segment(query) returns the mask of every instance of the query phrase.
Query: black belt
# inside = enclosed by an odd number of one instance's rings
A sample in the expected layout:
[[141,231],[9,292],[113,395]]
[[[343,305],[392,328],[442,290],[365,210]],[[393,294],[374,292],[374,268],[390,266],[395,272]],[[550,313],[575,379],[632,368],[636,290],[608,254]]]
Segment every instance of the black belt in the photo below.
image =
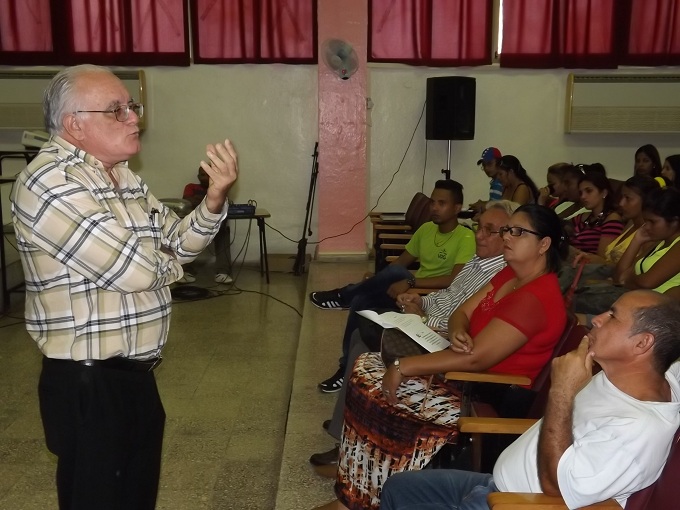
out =
[[118,370],[141,372],[150,372],[160,365],[162,358],[161,356],[143,360],[137,360],[118,356],[100,360],[99,359],[73,360],[63,360],[51,358],[46,358],[51,361],[73,363],[91,367],[99,366],[100,367]]

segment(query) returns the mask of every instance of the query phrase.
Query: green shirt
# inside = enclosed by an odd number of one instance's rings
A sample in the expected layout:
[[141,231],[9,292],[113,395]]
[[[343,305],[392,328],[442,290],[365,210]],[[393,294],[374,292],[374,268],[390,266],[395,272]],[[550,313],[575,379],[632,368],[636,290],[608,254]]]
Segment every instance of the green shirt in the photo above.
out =
[[420,260],[420,266],[415,275],[419,278],[436,277],[450,274],[454,265],[467,263],[474,256],[476,248],[474,234],[471,230],[459,224],[452,232],[444,234],[439,232],[438,226],[432,222],[427,222],[418,229],[406,246],[408,253]]

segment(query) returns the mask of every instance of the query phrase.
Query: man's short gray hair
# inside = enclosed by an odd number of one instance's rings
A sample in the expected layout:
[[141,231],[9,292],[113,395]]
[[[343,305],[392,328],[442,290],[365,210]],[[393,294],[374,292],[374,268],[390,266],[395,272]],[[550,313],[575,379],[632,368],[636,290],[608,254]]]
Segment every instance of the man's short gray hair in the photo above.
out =
[[84,64],[67,68],[61,71],[53,78],[44,92],[43,101],[43,109],[45,126],[51,135],[56,135],[60,134],[63,128],[62,121],[63,117],[68,113],[79,110],[79,99],[75,95],[75,85],[77,78],[84,74],[93,73],[111,73],[111,71],[104,67],[87,64]]
[[486,203],[485,211],[493,208],[502,210],[506,212],[508,216],[511,216],[520,205],[515,202],[507,200],[494,200]]
[[646,333],[652,334],[655,340],[653,350],[654,363],[656,371],[660,374],[664,374],[673,363],[680,358],[680,303],[674,299],[655,292],[661,300],[653,305],[638,307],[632,312],[633,322],[630,332],[631,336]]

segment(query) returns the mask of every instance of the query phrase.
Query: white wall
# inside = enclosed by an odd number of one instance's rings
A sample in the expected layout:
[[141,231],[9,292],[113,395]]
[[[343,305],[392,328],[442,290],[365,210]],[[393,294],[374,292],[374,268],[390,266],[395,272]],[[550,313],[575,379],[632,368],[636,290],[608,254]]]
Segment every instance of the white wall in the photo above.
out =
[[[564,133],[564,115],[568,70],[509,70],[494,66],[482,68],[461,68],[445,70],[374,65],[371,69],[370,95],[373,101],[370,154],[371,173],[370,194],[372,207],[397,168],[421,113],[426,93],[426,78],[433,76],[469,76],[477,78],[476,101],[476,132],[474,141],[452,141],[451,160],[452,177],[464,185],[466,202],[472,202],[481,197],[488,198],[488,181],[476,165],[482,150],[488,146],[496,146],[505,154],[515,154],[539,187],[544,185],[547,166],[560,161],[579,163],[603,162],[610,177],[625,178],[632,176],[634,153],[639,146],[649,143],[656,145],[662,157],[680,152],[680,138],[676,135],[644,135],[632,134],[576,135]],[[414,192],[420,190],[425,158],[425,120],[424,116],[406,159],[394,183],[380,202],[378,210],[403,209]],[[427,164],[424,189],[427,194],[446,166],[447,141],[428,141],[427,146]],[[677,67],[662,72],[679,72]]]
[[[268,223],[296,241],[301,236],[311,172],[312,155],[317,131],[317,66],[251,65],[217,66],[195,65],[188,68],[147,68],[147,128],[142,138],[142,153],[131,162],[158,198],[180,197],[185,183],[194,182],[200,160],[205,158],[205,145],[230,138],[239,152],[240,176],[229,197],[235,202],[242,203],[252,198],[273,215]],[[297,246],[269,229],[267,238],[269,253],[296,253]],[[247,223],[241,220],[231,229],[236,238],[232,251],[233,258],[242,245]],[[258,256],[258,239],[254,224],[246,259],[256,260]]]
[[[194,65],[187,68],[146,68],[148,127],[142,138],[143,150],[131,163],[159,198],[180,196],[184,185],[194,179],[200,159],[204,158],[205,144],[228,137],[233,140],[240,154],[241,175],[231,197],[236,203],[254,199],[273,214],[268,223],[296,241],[302,233],[311,169],[311,156],[318,132],[317,66],[253,65],[214,66]],[[546,167],[555,162],[602,162],[612,177],[623,178],[631,175],[634,150],[645,143],[655,143],[663,156],[680,152],[678,135],[568,135],[563,132],[565,93],[568,70],[529,71],[501,69],[497,67],[444,69],[374,65],[370,67],[370,96],[374,105],[369,115],[370,209],[396,170],[423,108],[427,76],[466,75],[477,78],[476,131],[475,141],[452,141],[452,177],[464,184],[467,203],[488,195],[488,182],[475,164],[482,150],[490,144],[499,147],[503,153],[517,155],[539,186],[544,183]],[[402,169],[378,206],[378,210],[403,210],[421,185],[425,155],[425,119],[424,115]],[[424,190],[428,193],[446,165],[446,141],[429,141]],[[297,245],[268,229],[269,253],[296,253]],[[258,259],[257,239],[254,227],[247,259]],[[237,223],[235,249],[244,241],[245,222]],[[680,72],[679,68],[669,68],[663,72]]]

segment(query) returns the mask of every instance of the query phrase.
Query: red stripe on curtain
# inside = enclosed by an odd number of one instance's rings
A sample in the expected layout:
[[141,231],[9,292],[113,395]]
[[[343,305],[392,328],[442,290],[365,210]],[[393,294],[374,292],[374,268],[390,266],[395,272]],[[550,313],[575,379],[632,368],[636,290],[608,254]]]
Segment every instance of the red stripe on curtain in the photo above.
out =
[[485,65],[491,63],[492,0],[369,0],[369,61],[378,62],[398,62],[416,65],[447,66],[462,66]]
[[316,1],[309,0],[193,0],[192,7],[193,17],[194,62],[199,63],[244,63],[249,62],[316,63]]
[[569,68],[616,68],[618,55],[617,51],[616,0],[506,0],[503,5],[503,40],[500,58],[501,67],[546,68],[564,67]]
[[680,65],[680,0],[632,0],[630,15],[630,28],[628,32],[628,39],[622,50],[620,64],[650,66]]
[[2,0],[0,4],[0,52],[49,52],[53,50],[50,10],[50,0],[24,0],[20,1],[10,0]]

